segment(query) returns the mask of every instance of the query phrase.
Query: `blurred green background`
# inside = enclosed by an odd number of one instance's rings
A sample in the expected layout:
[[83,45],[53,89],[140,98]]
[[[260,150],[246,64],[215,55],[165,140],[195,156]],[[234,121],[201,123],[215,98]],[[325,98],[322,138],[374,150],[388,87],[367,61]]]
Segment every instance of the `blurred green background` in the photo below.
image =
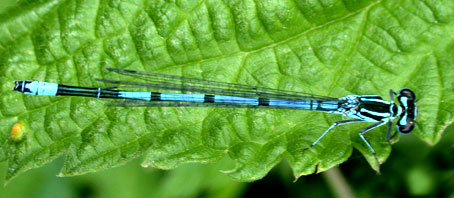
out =
[[[104,197],[108,198],[127,197],[207,197],[211,198],[232,197],[256,197],[266,195],[276,197],[332,197],[339,194],[327,183],[336,181],[325,173],[317,174],[299,178],[295,183],[289,165],[285,161],[276,166],[264,179],[251,183],[244,183],[236,182],[219,171],[231,166],[231,162],[226,158],[215,164],[187,164],[174,170],[166,171],[153,168],[141,168],[139,159],[134,160],[123,166],[105,171],[79,176],[62,178],[57,176],[63,160],[60,158],[42,168],[29,171],[15,178],[5,186],[1,188],[0,197],[13,197],[17,198],[26,197],[68,197],[72,198],[85,197]],[[440,142],[433,146],[429,146],[413,135],[407,135],[401,136],[400,141],[394,145],[391,156],[381,167],[381,175],[372,170],[362,156],[357,152],[345,163],[338,168],[355,197],[445,197],[454,198],[454,127],[449,127],[445,132]],[[2,178],[5,174],[6,165],[2,163]]]

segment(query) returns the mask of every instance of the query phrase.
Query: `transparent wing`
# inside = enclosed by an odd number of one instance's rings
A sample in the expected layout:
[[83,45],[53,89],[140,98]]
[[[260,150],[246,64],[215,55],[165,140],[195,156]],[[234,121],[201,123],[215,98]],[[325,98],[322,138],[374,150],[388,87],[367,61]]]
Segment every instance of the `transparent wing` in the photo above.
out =
[[280,99],[300,100],[304,99],[321,100],[335,100],[336,98],[322,96],[304,93],[302,92],[288,91],[276,89],[258,87],[246,85],[213,81],[170,75],[124,69],[114,68],[106,68],[110,71],[118,73],[118,74],[130,76],[144,81],[146,82],[138,82],[120,81],[101,79],[96,79],[99,81],[121,85],[143,87],[178,91],[210,94],[219,95],[226,95],[248,97],[260,97]]
[[152,101],[154,102],[146,101],[134,100],[130,100],[126,99],[128,100],[116,101],[106,103],[106,106],[113,107],[209,107],[232,108],[251,108],[284,109],[296,109],[301,110],[300,108],[292,107],[265,106],[261,106],[242,104],[215,103],[202,103],[194,102],[162,101]]

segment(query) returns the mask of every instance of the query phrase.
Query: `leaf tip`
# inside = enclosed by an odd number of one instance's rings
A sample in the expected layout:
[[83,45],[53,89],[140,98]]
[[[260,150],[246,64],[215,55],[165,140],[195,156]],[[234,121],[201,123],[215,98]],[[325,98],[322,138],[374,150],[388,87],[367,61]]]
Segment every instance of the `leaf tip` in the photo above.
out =
[[156,164],[152,163],[141,163],[141,167],[146,168],[151,167],[155,168],[159,168]]
[[226,174],[230,174],[234,172],[236,170],[233,169],[231,170],[219,170],[219,172]]
[[61,172],[55,176],[58,177],[64,177],[69,176]]
[[294,181],[293,179],[293,183],[296,183],[298,179],[302,176],[304,176],[304,174],[298,174],[300,175],[296,175]]

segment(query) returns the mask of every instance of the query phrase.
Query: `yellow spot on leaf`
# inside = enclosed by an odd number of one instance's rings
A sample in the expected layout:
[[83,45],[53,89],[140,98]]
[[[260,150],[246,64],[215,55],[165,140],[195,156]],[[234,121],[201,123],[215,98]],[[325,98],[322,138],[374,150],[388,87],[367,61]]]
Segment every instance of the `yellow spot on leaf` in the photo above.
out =
[[12,127],[11,134],[11,139],[16,142],[17,142],[21,141],[24,137],[26,129],[24,121],[19,121]]

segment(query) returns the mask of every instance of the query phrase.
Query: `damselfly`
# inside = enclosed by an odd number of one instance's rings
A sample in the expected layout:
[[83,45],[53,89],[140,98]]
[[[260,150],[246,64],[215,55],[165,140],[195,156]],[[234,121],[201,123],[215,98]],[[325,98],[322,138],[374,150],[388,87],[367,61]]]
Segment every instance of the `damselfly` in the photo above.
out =
[[[343,115],[353,119],[337,121],[321,134],[307,149],[313,147],[330,131],[336,126],[359,122],[372,122],[373,124],[360,130],[358,134],[370,150],[376,157],[376,151],[364,136],[366,132],[388,123],[387,141],[391,140],[392,121],[397,118],[396,130],[401,133],[409,133],[413,130],[417,114],[416,100],[414,92],[406,88],[401,89],[397,94],[390,89],[390,102],[377,95],[349,95],[337,98],[314,95],[298,92],[250,86],[246,85],[203,80],[192,78],[130,70],[126,69],[108,68],[110,71],[129,76],[145,81],[146,82],[136,82],[96,79],[100,81],[114,84],[118,86],[99,88],[76,87],[41,81],[15,81],[15,86],[13,90],[24,94],[54,96],[79,96],[99,98],[111,98],[124,100],[111,102],[106,105],[111,106],[136,107],[178,107],[182,106],[211,107],[256,108],[279,108],[309,110]],[[156,92],[123,90],[128,87],[141,88],[149,88],[178,91],[180,93],[164,93]],[[395,94],[400,105],[394,103]]]

